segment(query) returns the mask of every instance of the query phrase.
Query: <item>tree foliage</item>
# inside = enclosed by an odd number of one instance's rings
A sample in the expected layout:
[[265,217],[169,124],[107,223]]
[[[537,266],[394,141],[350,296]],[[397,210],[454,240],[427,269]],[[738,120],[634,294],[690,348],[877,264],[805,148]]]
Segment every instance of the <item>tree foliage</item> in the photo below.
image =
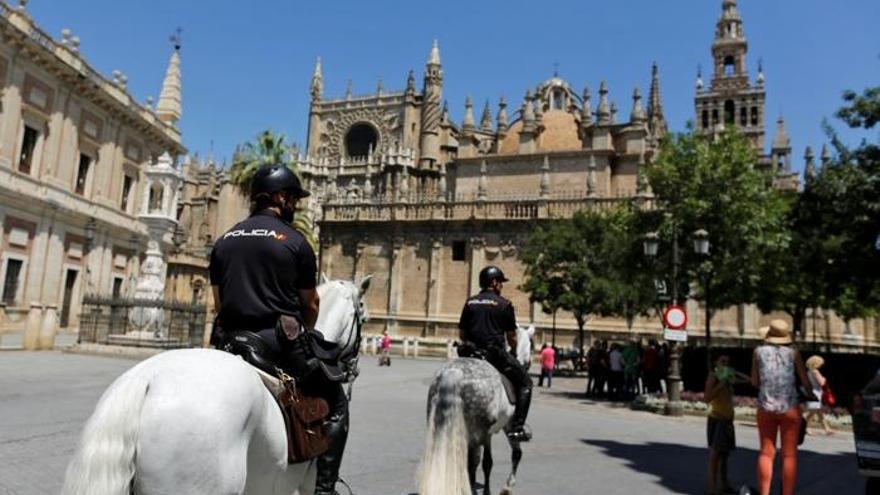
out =
[[[756,155],[749,142],[741,135],[732,129],[711,137],[690,130],[687,134],[673,134],[664,140],[654,165],[648,171],[648,178],[662,215],[658,220],[660,237],[665,243],[671,242],[673,230],[679,233],[682,266],[686,279],[696,282],[700,292],[697,297],[703,299],[709,288],[709,308],[720,309],[737,304],[754,302],[758,297],[763,271],[762,260],[789,247],[790,239],[785,223],[788,202],[780,191],[772,186],[772,174],[756,168]],[[697,229],[705,229],[709,233],[710,253],[704,260],[691,249],[691,236]],[[672,251],[667,243],[665,251]]]
[[[285,143],[286,137],[281,132],[277,134],[270,130],[265,130],[258,134],[255,140],[246,142],[238,148],[233,157],[233,162],[229,171],[230,182],[236,186],[247,197],[250,193],[251,181],[254,173],[262,166],[274,164],[285,164],[299,176],[300,172],[295,159],[294,147]],[[303,234],[313,249],[317,252],[317,238],[309,210],[301,206],[297,211],[292,225]]]

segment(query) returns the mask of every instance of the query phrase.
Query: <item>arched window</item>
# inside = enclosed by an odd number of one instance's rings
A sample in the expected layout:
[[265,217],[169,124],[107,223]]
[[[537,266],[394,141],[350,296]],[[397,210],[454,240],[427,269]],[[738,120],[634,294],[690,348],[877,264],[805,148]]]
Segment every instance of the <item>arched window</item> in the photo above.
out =
[[735,58],[731,55],[729,55],[724,58],[723,64],[724,62],[724,76],[731,76],[735,75],[736,70],[735,63]]
[[735,124],[735,106],[733,100],[726,100],[724,104],[724,123],[727,125],[731,125]]
[[564,110],[565,106],[565,95],[564,91],[560,89],[556,89],[553,93],[553,108],[557,110]]
[[753,106],[751,109],[751,125],[753,126],[757,126],[759,122],[759,119],[758,108]]
[[740,108],[740,126],[744,127],[748,125],[748,114],[747,110],[745,106],[741,107]]
[[345,137],[345,146],[347,157],[365,157],[370,154],[371,150],[374,150],[378,141],[378,135],[374,127],[367,123],[356,123],[348,131]]
[[719,116],[718,111],[717,109],[713,109],[712,112],[712,124],[715,125],[719,123]]
[[708,110],[703,109],[702,114],[702,128],[704,129],[708,129],[709,125],[709,115]]

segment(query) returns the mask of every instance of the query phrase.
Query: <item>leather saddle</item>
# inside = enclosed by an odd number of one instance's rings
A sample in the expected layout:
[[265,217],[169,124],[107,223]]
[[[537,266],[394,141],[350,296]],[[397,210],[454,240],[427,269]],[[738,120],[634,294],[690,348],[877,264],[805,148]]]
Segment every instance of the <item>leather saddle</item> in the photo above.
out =
[[238,332],[229,339],[224,347],[226,351],[238,356],[255,368],[262,381],[277,403],[284,419],[288,449],[288,463],[293,464],[306,461],[321,455],[329,448],[329,442],[324,425],[329,415],[329,407],[326,401],[320,398],[305,396],[298,391],[294,380],[266,357],[273,353],[268,345],[253,332]]
[[284,353],[294,357],[287,359],[254,332],[247,331],[227,332],[218,347],[233,354],[238,355],[257,368],[270,375],[275,376],[277,367],[298,379],[310,379],[313,372],[319,369],[329,381],[343,381],[346,377],[346,372],[340,361],[342,350],[337,344],[325,340],[319,331],[301,331],[291,337],[288,333],[288,344],[293,348]]

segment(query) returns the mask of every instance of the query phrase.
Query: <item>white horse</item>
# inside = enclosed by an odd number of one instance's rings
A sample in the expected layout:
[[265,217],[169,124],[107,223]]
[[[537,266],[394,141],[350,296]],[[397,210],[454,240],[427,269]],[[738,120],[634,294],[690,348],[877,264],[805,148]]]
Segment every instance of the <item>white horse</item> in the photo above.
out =
[[[203,349],[186,349],[165,352],[143,361],[122,375],[106,390],[84,428],[80,444],[66,472],[62,495],[246,494],[311,495],[315,490],[316,461],[289,465],[284,419],[275,400],[261,380],[255,368],[236,356],[219,350]],[[357,357],[360,326],[368,318],[362,296],[369,286],[369,277],[355,283],[344,281],[323,282],[318,289],[321,301],[317,326],[326,339],[344,346],[343,354]]]
[[[515,407],[510,402],[502,375],[489,362],[472,358],[458,358],[447,363],[436,374],[429,388],[428,401],[428,428],[418,482],[418,494],[423,495],[470,495],[477,492],[476,471],[482,457],[483,483],[483,495],[490,495],[490,476],[493,465],[491,442],[492,436],[506,427],[513,415]],[[532,325],[529,329],[517,327],[517,360],[526,367],[531,360],[531,339],[535,329]],[[512,468],[501,494],[511,494],[516,481],[516,474],[523,452],[518,442],[510,441]]]

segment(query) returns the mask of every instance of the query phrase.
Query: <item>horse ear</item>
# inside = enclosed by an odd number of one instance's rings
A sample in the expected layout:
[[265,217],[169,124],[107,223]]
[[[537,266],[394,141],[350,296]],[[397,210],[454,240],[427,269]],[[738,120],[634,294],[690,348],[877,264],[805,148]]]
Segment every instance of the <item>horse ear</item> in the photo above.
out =
[[370,274],[364,277],[355,284],[358,285],[360,289],[361,294],[365,293],[370,287],[370,282],[373,276],[374,275]]
[[322,272],[321,271],[320,280],[320,284],[324,284],[330,281],[326,273]]

